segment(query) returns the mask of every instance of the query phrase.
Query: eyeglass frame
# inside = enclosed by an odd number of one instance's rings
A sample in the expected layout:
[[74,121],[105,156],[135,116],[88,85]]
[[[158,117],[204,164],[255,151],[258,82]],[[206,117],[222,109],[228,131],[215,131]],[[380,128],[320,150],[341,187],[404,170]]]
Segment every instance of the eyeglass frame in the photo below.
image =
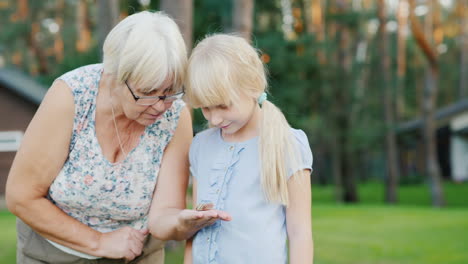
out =
[[[177,100],[182,98],[182,97],[185,93],[184,89],[183,91],[172,95],[154,96],[139,96],[134,93],[130,87],[127,82],[127,80],[124,81],[124,82],[134,99],[136,104],[144,106],[156,105],[154,104],[158,103],[161,99],[163,102],[164,103],[171,103]],[[155,99],[157,98],[158,99],[155,103],[146,105],[144,104],[138,104],[138,100],[143,99]],[[171,102],[167,102],[163,101],[167,98],[175,98],[177,99]]]

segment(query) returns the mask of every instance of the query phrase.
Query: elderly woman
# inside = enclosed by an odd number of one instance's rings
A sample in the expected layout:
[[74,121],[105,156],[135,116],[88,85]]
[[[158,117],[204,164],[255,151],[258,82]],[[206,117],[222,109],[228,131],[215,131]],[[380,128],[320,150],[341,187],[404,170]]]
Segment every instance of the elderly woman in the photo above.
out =
[[190,115],[182,100],[183,92],[182,86],[187,58],[185,45],[175,22],[162,13],[141,12],[130,16],[122,21],[110,32],[105,41],[103,64],[88,65],[64,74],[53,83],[27,130],[10,172],[7,184],[7,207],[18,217],[17,226],[18,236],[17,263],[120,263],[164,263],[163,240],[173,239],[182,240],[191,236],[199,229],[219,219],[229,220],[229,214],[215,210],[201,211],[185,210],[185,194],[188,178],[188,151],[192,136]]

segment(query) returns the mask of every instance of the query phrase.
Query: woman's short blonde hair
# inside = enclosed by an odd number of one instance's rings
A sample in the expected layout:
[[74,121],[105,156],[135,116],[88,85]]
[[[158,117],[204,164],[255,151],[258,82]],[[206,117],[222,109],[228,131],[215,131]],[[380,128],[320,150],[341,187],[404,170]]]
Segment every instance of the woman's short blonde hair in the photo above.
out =
[[130,80],[139,87],[141,92],[149,92],[159,87],[168,80],[173,81],[173,90],[177,92],[182,90],[187,60],[187,53],[185,43],[177,25],[169,16],[161,12],[154,12],[144,11],[128,16],[116,25],[106,37],[103,47],[103,65],[105,72],[115,75],[117,81],[122,82]]

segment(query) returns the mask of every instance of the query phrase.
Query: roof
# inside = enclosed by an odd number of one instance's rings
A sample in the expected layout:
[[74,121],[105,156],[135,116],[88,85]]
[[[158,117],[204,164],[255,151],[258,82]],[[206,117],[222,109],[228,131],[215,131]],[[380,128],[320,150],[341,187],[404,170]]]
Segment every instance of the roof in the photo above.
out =
[[[468,98],[459,101],[455,103],[440,109],[436,112],[435,117],[438,123],[437,127],[443,126],[443,125],[447,124],[450,119],[457,115],[466,111],[468,112]],[[418,129],[422,127],[423,122],[422,118],[418,118],[413,120],[399,124],[396,129],[398,133],[403,133],[412,131]]]
[[1,86],[10,90],[29,101],[37,105],[40,104],[47,91],[47,87],[42,85],[28,75],[16,69],[8,68],[0,68],[0,86]]

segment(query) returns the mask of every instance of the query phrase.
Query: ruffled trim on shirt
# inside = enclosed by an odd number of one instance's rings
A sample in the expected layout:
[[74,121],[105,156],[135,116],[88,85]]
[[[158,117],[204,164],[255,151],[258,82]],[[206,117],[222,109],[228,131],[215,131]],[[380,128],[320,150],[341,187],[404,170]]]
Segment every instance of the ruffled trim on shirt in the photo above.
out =
[[[241,153],[245,147],[237,145],[238,146],[230,146],[228,150],[233,152],[230,162],[226,163],[221,157],[213,163],[209,177],[209,189],[207,194],[205,197],[208,201],[201,201],[204,202],[214,202],[216,210],[224,210],[226,198],[227,198],[229,183],[232,177],[236,165],[240,159]],[[209,254],[209,263],[216,263],[216,256],[218,251],[217,238],[221,225],[221,221],[218,221],[211,226],[212,231],[207,234],[209,236],[211,232],[211,239]]]

